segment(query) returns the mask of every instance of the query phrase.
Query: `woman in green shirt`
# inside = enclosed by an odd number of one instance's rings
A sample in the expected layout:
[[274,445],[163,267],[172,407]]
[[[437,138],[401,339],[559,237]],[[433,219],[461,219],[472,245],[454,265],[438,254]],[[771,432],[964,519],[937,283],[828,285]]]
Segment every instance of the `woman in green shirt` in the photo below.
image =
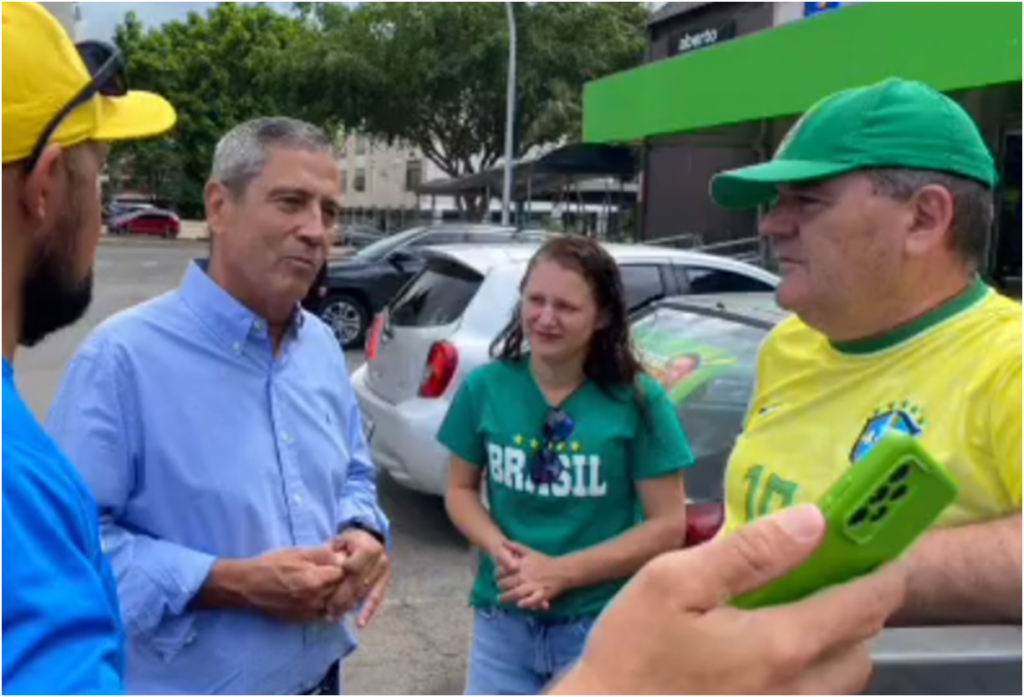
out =
[[[567,236],[547,243],[531,261],[522,285],[519,309],[492,349],[495,361],[469,375],[455,399],[438,438],[452,453],[447,501],[450,518],[482,554],[471,602],[476,612],[467,694],[536,694],[578,659],[594,620],[632,575],[654,557],[683,546],[686,528],[684,470],[694,463],[692,452],[667,394],[642,368],[633,351],[622,282],[614,259],[596,241]],[[489,512],[480,502],[485,481]]]

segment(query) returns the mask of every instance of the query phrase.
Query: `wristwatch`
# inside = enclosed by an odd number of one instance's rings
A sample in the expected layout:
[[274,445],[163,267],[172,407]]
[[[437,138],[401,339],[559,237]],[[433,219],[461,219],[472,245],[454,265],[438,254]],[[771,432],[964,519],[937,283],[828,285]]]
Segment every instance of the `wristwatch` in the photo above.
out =
[[372,536],[383,546],[387,546],[385,535],[365,521],[359,520],[354,520],[348,522],[341,527],[338,532],[339,536],[347,530],[360,530]]

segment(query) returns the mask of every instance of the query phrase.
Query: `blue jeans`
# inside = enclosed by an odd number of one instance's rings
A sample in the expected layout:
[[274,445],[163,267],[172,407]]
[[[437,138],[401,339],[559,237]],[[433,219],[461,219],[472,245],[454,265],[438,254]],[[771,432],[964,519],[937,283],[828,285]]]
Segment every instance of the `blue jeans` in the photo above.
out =
[[481,609],[476,611],[470,655],[466,695],[539,695],[555,680],[571,668],[580,657],[596,618],[584,618],[569,620],[544,620],[498,609]]

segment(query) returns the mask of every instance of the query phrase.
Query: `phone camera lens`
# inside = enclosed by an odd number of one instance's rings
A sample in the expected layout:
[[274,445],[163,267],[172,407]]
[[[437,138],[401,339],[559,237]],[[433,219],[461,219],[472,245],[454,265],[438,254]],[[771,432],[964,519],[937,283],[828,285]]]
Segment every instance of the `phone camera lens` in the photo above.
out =
[[898,469],[890,478],[890,482],[893,484],[898,484],[903,482],[911,475],[911,465],[905,464]]
[[909,489],[905,484],[896,488],[892,493],[890,500],[895,503],[903,500],[909,493]]
[[883,520],[888,514],[888,508],[883,506],[876,511],[871,517],[871,523],[877,523]]
[[867,508],[859,509],[850,520],[850,526],[854,528],[858,527],[864,524],[868,518],[870,514]]
[[883,486],[875,495],[871,500],[871,505],[876,505],[880,504],[884,502],[889,498],[890,494],[890,488]]

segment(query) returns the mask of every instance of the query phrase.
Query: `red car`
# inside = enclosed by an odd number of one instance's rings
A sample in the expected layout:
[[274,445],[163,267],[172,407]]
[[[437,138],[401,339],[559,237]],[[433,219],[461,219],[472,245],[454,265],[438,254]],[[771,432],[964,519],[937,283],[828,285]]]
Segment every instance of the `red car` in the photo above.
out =
[[143,209],[130,212],[110,222],[109,227],[111,234],[118,235],[135,235],[157,237],[168,239],[176,239],[180,233],[181,223],[180,219],[174,212],[158,209]]

